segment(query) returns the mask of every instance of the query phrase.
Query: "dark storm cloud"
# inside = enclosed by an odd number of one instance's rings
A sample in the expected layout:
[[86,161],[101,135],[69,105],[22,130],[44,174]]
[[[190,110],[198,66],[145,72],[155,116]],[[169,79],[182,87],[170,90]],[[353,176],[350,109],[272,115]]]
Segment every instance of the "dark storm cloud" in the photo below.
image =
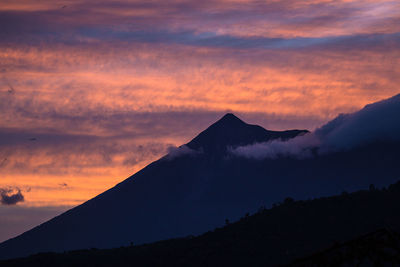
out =
[[4,205],[15,205],[20,202],[23,202],[24,200],[24,196],[19,188],[14,188],[16,189],[10,188],[0,188],[0,203]]

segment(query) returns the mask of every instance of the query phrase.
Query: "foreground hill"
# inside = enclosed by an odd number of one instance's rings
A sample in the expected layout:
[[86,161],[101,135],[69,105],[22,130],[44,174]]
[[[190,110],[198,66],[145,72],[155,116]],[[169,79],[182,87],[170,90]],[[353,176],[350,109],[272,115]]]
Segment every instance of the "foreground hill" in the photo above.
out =
[[[247,215],[235,222],[196,237],[173,239],[145,245],[123,247],[115,249],[105,250],[94,249],[59,253],[43,253],[26,258],[0,262],[0,266],[194,266],[273,266],[291,263],[292,266],[347,266],[360,263],[379,264],[400,264],[400,240],[395,231],[400,231],[400,182],[380,191],[371,186],[369,190],[360,191],[353,193],[343,193],[337,196],[304,201],[295,201],[289,198],[269,209],[262,209],[252,216]],[[299,260],[294,260],[300,257],[306,257]]]
[[289,266],[294,267],[321,266],[400,266],[400,234],[388,228],[383,228],[358,237],[349,241],[335,244],[331,247],[304,258],[296,260]]
[[[104,193],[21,235],[0,244],[0,259],[20,257],[40,252],[93,248],[109,248],[125,246],[131,243],[140,244],[190,235],[197,235],[223,225],[226,219],[235,221],[248,212],[254,213],[260,206],[268,207],[288,196],[298,200],[337,194],[345,190],[349,192],[366,188],[371,184],[381,187],[399,180],[400,166],[400,96],[370,105],[356,113],[340,116],[313,133],[302,130],[280,131],[268,131],[259,126],[247,124],[232,114],[228,114],[201,133],[186,145],[171,151],[168,155],[152,163],[134,175]],[[287,220],[299,219],[298,217],[279,219],[279,226]],[[300,213],[295,216],[304,216]]]

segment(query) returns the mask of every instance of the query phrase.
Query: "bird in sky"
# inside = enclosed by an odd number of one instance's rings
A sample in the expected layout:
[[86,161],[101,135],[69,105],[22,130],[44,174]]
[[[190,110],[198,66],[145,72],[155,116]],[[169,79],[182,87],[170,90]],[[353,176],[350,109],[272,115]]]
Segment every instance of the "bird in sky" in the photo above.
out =
[[15,91],[14,87],[10,84],[8,82],[8,86],[9,88],[7,92],[10,94],[14,94],[15,92]]

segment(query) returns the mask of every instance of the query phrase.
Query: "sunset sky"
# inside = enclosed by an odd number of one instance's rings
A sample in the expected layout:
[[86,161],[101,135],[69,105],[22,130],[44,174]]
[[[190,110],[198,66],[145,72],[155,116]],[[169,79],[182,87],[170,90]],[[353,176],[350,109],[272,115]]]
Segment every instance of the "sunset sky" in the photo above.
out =
[[[299,128],[312,130],[339,114],[357,110],[369,103],[400,93],[400,1],[311,0],[307,1],[276,0],[266,1],[224,0],[184,1],[107,1],[1,0],[0,9],[0,192],[2,199],[0,207],[0,241],[7,239],[101,193],[166,153],[168,148],[185,143],[227,112],[233,112],[247,122],[257,124],[272,130]],[[24,196],[24,201],[9,203],[3,199],[13,195]]]

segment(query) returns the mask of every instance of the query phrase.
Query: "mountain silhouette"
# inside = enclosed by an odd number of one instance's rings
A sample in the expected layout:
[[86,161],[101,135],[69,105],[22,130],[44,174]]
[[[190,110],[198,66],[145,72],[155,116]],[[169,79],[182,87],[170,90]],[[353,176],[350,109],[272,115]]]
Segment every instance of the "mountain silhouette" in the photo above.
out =
[[16,237],[0,244],[0,259],[24,256],[39,252],[92,248],[110,248],[131,244],[141,244],[170,238],[201,234],[206,231],[225,224],[225,220],[235,221],[248,212],[254,212],[261,206],[268,206],[289,196],[298,199],[305,199],[336,194],[368,187],[372,183],[379,187],[396,181],[400,172],[399,155],[400,143],[394,142],[372,143],[349,150],[332,153],[302,160],[289,157],[259,160],[230,156],[228,148],[279,139],[286,140],[307,133],[307,130],[275,131],[268,131],[259,126],[247,124],[232,114],[227,114],[185,145],[199,153],[170,158],[164,157],[150,164],[132,176],[110,189],[90,200]]
[[213,155],[225,153],[228,148],[247,145],[260,142],[265,142],[276,139],[286,140],[309,132],[306,130],[272,131],[267,130],[257,125],[251,125],[244,122],[233,114],[231,113],[227,113],[218,121],[202,132],[186,145],[191,149],[200,150]]
[[102,250],[94,249],[71,251],[64,253],[41,253],[29,257],[0,262],[1,267],[38,266],[117,266],[245,266],[348,266],[400,266],[400,237],[397,233],[400,229],[400,217],[397,211],[400,209],[400,182],[381,189],[372,186],[367,190],[310,200],[295,201],[288,198],[269,209],[262,208],[252,215],[246,214],[237,221],[228,223],[222,227],[211,230],[201,235],[167,240],[141,245],[127,245],[123,247]]

